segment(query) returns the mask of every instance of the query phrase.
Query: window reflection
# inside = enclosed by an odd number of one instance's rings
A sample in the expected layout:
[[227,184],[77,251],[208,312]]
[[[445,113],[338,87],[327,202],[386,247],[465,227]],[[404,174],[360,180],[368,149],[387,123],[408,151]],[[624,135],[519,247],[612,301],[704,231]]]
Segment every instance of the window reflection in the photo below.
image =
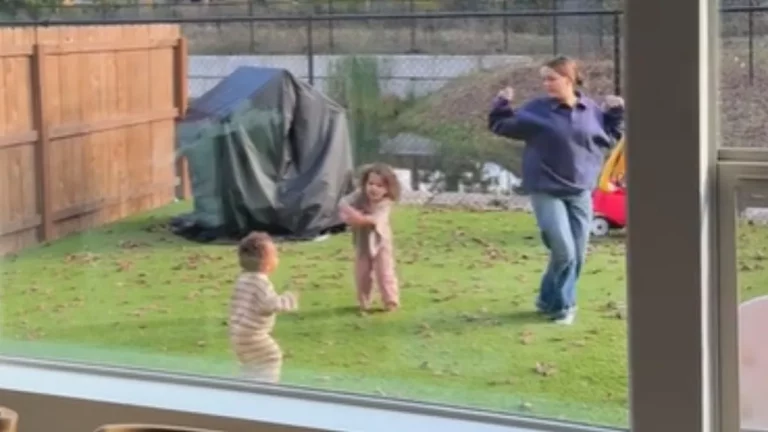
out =
[[[515,108],[542,92],[541,64],[562,46],[583,63],[584,96],[594,97],[596,111],[620,86],[620,14],[605,6],[605,13],[589,18],[590,27],[573,25],[576,19],[514,17],[314,22],[310,33],[305,22],[198,24],[140,28],[56,28],[36,34],[3,29],[3,43],[28,47],[20,55],[0,58],[4,73],[25,76],[34,65],[33,46],[62,39],[81,47],[99,41],[120,45],[130,30],[144,35],[145,51],[47,53],[42,85],[48,92],[47,106],[49,175],[31,180],[38,143],[20,136],[37,126],[13,106],[36,106],[31,87],[22,96],[6,79],[0,124],[21,141],[0,147],[0,223],[2,227],[3,339],[0,350],[8,353],[242,378],[230,341],[232,293],[240,271],[236,241],[251,230],[269,231],[278,246],[279,264],[270,277],[276,293],[296,293],[299,310],[278,317],[273,334],[281,355],[280,383],[514,412],[601,424],[627,424],[625,249],[621,227],[589,242],[577,287],[578,318],[562,327],[535,312],[539,286],[550,257],[520,181],[524,145],[488,132],[488,110],[500,89],[515,88]],[[355,254],[382,244],[379,220],[353,238],[337,211],[337,202],[353,190],[355,173],[373,161],[392,167],[403,193],[389,216],[399,297],[384,288],[384,303],[356,296]],[[188,104],[176,88],[186,76],[190,110],[174,128],[172,110]],[[173,203],[177,156],[182,156],[189,176],[181,175],[181,202]],[[48,221],[55,239],[36,246],[38,216]],[[202,13],[190,6],[162,6],[151,13],[173,10],[187,17]],[[44,186],[53,203],[41,210],[36,198]],[[92,16],[85,6],[56,12]],[[603,155],[589,154],[598,176]],[[443,7],[416,1],[425,11]],[[119,7],[99,14],[121,14]],[[263,13],[282,13],[284,5]],[[305,57],[311,39],[313,57]],[[570,312],[569,303],[555,312]]]
[[[739,291],[742,303],[739,309],[739,346],[740,384],[742,427],[747,430],[768,430],[768,402],[766,385],[768,376],[768,353],[765,342],[764,333],[768,308],[768,298],[764,285],[765,260],[764,241],[768,231],[764,224],[758,222],[750,224],[742,222],[739,227],[738,236],[738,271]],[[751,209],[746,213],[751,221],[760,220],[761,211],[757,209]]]

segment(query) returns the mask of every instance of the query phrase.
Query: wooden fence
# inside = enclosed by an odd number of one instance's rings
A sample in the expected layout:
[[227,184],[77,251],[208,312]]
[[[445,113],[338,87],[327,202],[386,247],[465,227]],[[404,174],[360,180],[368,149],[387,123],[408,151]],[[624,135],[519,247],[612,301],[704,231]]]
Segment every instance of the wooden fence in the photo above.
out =
[[0,29],[0,256],[40,242],[48,241],[163,205],[173,200],[176,186],[175,147],[175,120],[186,108],[186,44],[176,25],[134,25],[130,26],[39,27]]

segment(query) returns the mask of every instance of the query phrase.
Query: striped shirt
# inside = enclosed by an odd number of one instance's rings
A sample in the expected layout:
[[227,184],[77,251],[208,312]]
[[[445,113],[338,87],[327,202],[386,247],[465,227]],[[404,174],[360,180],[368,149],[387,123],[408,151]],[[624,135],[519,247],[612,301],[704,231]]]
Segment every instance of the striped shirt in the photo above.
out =
[[274,327],[276,314],[280,312],[297,310],[298,304],[296,297],[291,293],[277,294],[272,284],[266,275],[254,272],[243,272],[237,279],[234,292],[231,299],[229,325],[231,337],[245,334],[252,335],[270,335]]

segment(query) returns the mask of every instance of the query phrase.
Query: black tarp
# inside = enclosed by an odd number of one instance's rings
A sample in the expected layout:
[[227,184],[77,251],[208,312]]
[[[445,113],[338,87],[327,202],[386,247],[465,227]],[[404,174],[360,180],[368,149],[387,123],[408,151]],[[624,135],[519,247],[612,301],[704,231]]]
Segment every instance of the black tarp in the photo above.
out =
[[254,230],[265,231],[275,236],[302,239],[313,238],[343,226],[336,212],[337,201],[350,189],[353,169],[353,157],[344,109],[321,92],[282,69],[250,67],[240,67],[205,94],[191,103],[185,117],[178,125],[178,154],[187,158],[194,202],[194,212],[175,219],[171,228],[178,234],[198,241],[209,241],[222,238],[237,239]]

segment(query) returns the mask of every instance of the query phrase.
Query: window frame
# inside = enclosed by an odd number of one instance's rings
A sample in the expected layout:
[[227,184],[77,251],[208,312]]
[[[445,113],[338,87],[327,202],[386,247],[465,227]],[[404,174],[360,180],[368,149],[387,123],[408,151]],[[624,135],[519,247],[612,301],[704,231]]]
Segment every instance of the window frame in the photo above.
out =
[[[720,363],[720,390],[722,402],[720,406],[723,430],[740,430],[750,432],[741,428],[740,414],[739,333],[739,307],[741,303],[738,285],[737,247],[739,214],[740,209],[751,207],[768,207],[768,195],[763,192],[768,189],[768,151],[752,151],[740,152],[741,149],[734,149],[733,153],[726,155],[736,157],[724,160],[722,149],[718,163],[718,232],[720,249],[718,255],[720,271],[717,296],[719,320],[718,324],[721,341],[719,353]],[[739,156],[748,156],[756,154],[760,156],[754,158],[737,160]]]
[[[725,305],[714,306],[724,293],[717,285],[729,280],[722,262],[725,231],[711,220],[728,200],[726,191],[716,177],[716,76],[718,23],[717,3],[707,0],[626,0],[626,61],[628,112],[628,175],[632,179],[629,188],[628,263],[630,406],[630,428],[635,432],[673,430],[681,432],[730,432],[737,423],[732,405],[722,401],[734,394],[733,388],[723,384],[724,378],[733,377],[733,344],[723,343],[723,338],[734,334]],[[22,396],[39,395],[39,412],[47,412],[43,395],[52,393],[33,374],[17,375],[26,370],[81,374],[115,380],[133,381],[132,387],[138,394],[155,386],[182,384],[205,394],[207,388],[237,392],[246,402],[269,396],[324,404],[339,419],[359,408],[386,412],[390,420],[409,412],[411,423],[398,431],[431,430],[439,418],[475,421],[472,431],[483,432],[482,425],[501,426],[521,431],[596,431],[600,428],[419,403],[292,388],[240,383],[224,380],[85,365],[1,357],[0,366],[10,373],[0,375],[0,399],[10,407]],[[118,387],[113,388],[116,393],[107,403],[128,410],[153,409],[128,398],[118,399]],[[195,414],[222,426],[236,414],[199,410]],[[83,387],[61,388],[56,397],[87,402]],[[183,416],[186,410],[173,398],[166,398],[163,408]],[[745,151],[719,150],[722,156],[737,158]],[[264,419],[244,419],[249,426],[263,426]],[[85,405],[100,406],[95,395]],[[373,423],[358,423],[372,426],[355,430],[376,430]],[[674,264],[674,272],[660,270]]]
[[722,417],[719,368],[720,338],[719,318],[714,307],[719,272],[717,225],[713,220],[717,207],[716,175],[717,99],[719,16],[717,2],[710,0],[627,0],[627,21],[628,142],[627,156],[629,185],[628,268],[631,430],[642,432],[669,430],[692,432],[732,432],[731,412]]

